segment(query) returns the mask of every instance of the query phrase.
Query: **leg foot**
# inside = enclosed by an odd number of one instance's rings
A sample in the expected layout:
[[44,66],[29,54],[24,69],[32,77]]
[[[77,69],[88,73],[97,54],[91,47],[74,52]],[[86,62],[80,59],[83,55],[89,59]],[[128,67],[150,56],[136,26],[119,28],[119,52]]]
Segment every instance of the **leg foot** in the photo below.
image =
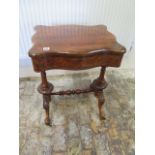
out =
[[99,116],[100,120],[105,120],[105,116],[104,112],[103,107],[105,101],[103,93],[103,91],[99,91],[95,92],[95,94],[96,98],[97,96],[98,102]]

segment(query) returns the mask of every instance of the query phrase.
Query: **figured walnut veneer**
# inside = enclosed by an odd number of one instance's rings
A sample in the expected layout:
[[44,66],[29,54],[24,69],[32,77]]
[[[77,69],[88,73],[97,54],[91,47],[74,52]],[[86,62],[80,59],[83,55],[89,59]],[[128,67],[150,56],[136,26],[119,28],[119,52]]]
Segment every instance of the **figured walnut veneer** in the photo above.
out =
[[[96,26],[78,26],[71,25],[67,26],[36,26],[36,32],[32,38],[33,46],[29,51],[29,55],[32,59],[34,69],[37,73],[44,70],[55,69],[62,69],[75,70],[88,69],[94,67],[103,66],[118,67],[120,64],[123,55],[125,51],[125,48],[116,42],[114,35],[107,31],[107,27],[102,25]],[[43,50],[46,49],[48,50]]]
[[[91,26],[69,25],[62,25],[58,26],[36,26],[35,29],[36,31],[32,38],[33,46],[29,51],[29,55],[32,59],[33,67],[36,72],[41,72],[41,76],[42,82],[40,86],[39,85],[38,90],[43,96],[43,102],[44,108],[46,112],[46,116],[45,123],[49,125],[50,124],[49,113],[49,107],[50,95],[67,95],[84,93],[91,92],[95,92],[95,96],[98,98],[99,112],[100,118],[102,119],[104,118],[103,113],[102,106],[104,102],[103,89],[106,88],[107,84],[104,78],[105,70],[106,67],[119,67],[124,53],[125,53],[126,49],[121,45],[117,42],[115,37],[112,33],[108,32],[106,26],[102,25]],[[80,70],[87,69],[95,67],[101,67],[100,75],[90,86],[90,87],[83,90],[79,89],[55,92],[53,92],[54,86],[47,81],[46,74],[45,70],[56,69],[76,70]]]

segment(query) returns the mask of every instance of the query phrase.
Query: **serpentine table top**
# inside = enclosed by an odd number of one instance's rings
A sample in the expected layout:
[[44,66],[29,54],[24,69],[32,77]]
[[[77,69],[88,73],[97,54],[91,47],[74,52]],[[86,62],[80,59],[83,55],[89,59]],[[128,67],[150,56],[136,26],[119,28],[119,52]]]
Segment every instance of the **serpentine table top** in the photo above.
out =
[[[58,26],[35,26],[36,33],[32,36],[33,47],[29,51],[29,55],[33,61],[35,71],[38,71],[50,69],[71,69],[75,70],[86,69],[101,66],[101,65],[115,67],[119,66],[122,57],[125,51],[125,48],[117,42],[115,36],[111,33],[107,31],[107,27],[103,25],[91,26],[69,25],[62,25]],[[45,61],[46,59],[46,63],[41,61],[43,56]],[[40,64],[38,64],[37,60],[40,60]],[[59,64],[57,63],[58,59],[59,57]]]

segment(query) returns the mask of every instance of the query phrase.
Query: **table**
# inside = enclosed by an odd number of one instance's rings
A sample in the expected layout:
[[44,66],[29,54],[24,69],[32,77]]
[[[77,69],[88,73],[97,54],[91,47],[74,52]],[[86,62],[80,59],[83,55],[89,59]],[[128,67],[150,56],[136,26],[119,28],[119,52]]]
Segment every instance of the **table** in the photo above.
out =
[[[106,67],[119,67],[123,56],[126,51],[125,47],[118,43],[115,37],[112,33],[108,31],[106,26],[104,25],[87,26],[81,25],[68,25],[48,26],[40,25],[35,27],[35,33],[32,38],[33,45],[29,52],[29,56],[31,57],[33,66],[35,72],[41,72],[41,83],[38,88],[39,93],[43,94],[43,107],[45,110],[45,124],[50,126],[49,103],[51,100],[51,95],[67,95],[94,92],[95,96],[97,97],[98,101],[99,116],[101,120],[105,119],[103,107],[104,101],[105,101],[103,93],[103,89],[106,89],[107,84],[104,78]],[[64,91],[64,90],[56,92],[54,91],[54,87],[52,83],[48,82],[46,75],[46,71],[52,69],[75,70],[82,70],[89,69],[96,67],[101,67],[99,77],[95,79],[92,83],[89,88],[81,89],[80,88],[73,90],[68,90]]]

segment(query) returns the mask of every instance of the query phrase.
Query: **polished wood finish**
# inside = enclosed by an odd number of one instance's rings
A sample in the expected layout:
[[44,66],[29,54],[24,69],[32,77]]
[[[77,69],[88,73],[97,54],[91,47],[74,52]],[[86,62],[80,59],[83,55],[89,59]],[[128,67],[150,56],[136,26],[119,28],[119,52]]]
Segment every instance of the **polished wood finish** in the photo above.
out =
[[[124,47],[117,42],[115,37],[112,33],[108,32],[106,26],[102,25],[92,26],[68,25],[62,25],[58,26],[35,26],[36,33],[32,36],[33,47],[29,51],[29,55],[32,60],[34,71],[41,73],[41,78],[42,82],[38,88],[38,90],[43,96],[43,106],[45,110],[46,115],[45,119],[45,123],[50,126],[49,109],[49,103],[51,95],[67,95],[94,92],[94,93],[98,100],[99,113],[100,119],[105,119],[103,111],[104,98],[103,93],[103,89],[106,88],[107,84],[104,78],[105,71],[106,67],[119,67],[123,56],[126,50]],[[97,79],[93,81],[89,88],[61,91],[55,92],[53,91],[54,87],[52,84],[47,81],[46,74],[45,70],[56,69],[77,70],[81,70],[86,69],[93,68],[96,67],[101,67],[100,75]]]
[[64,26],[36,26],[36,32],[32,38],[33,46],[29,51],[29,55],[32,59],[34,70],[38,72],[51,69],[60,69],[75,70],[88,69],[94,67],[104,66],[117,67],[119,66],[123,55],[126,49],[116,41],[115,37],[112,33],[108,32],[106,26],[101,25],[95,26],[87,26],[69,25]]
[[[115,54],[123,53],[125,50],[125,48],[117,43],[115,37],[112,33],[108,32],[106,26],[102,25],[93,26],[89,26],[69,25],[64,25],[59,26],[36,26],[35,31],[36,29],[36,33],[32,36],[32,41],[34,45],[30,50],[30,55],[35,56],[42,54],[44,55],[45,52],[51,55],[58,54],[70,55],[79,56],[85,56],[85,55],[103,51],[103,52],[107,51],[112,53],[116,52]],[[42,47],[51,47],[46,49]]]

